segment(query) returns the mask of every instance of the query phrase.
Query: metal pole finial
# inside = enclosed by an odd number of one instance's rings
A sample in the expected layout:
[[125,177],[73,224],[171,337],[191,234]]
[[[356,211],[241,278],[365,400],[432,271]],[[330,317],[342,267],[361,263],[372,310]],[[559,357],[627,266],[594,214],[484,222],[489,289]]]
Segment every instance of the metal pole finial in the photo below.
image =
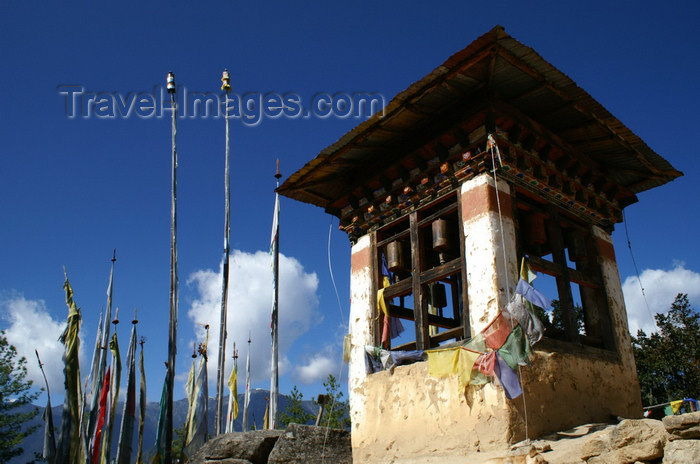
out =
[[231,90],[230,80],[230,76],[228,71],[226,70],[228,69],[224,69],[221,80],[222,82],[221,90],[227,92]]
[[168,92],[170,93],[174,93],[176,92],[176,88],[174,74],[172,71],[169,71],[167,75],[166,82],[166,87]]
[[276,163],[276,173],[274,176],[278,181],[282,176],[279,169],[279,158],[277,158]]

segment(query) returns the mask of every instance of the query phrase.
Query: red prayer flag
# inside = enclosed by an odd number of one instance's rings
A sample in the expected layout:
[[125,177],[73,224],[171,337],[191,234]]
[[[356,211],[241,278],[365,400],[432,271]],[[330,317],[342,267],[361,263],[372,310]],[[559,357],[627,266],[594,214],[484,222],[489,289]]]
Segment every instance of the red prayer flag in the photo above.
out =
[[512,329],[512,326],[509,320],[504,316],[502,312],[499,312],[495,319],[482,331],[487,346],[494,350],[499,349],[507,339]]
[[474,368],[479,370],[482,373],[488,376],[493,376],[495,367],[496,357],[496,351],[491,351],[482,355],[477,359],[475,363]]
[[383,325],[381,343],[384,348],[388,348],[389,344],[390,334],[390,317],[384,314],[383,319]]
[[100,453],[100,446],[103,426],[105,422],[105,418],[107,401],[110,389],[110,367],[108,367],[104,378],[104,382],[100,397],[99,406],[100,406],[98,419],[96,427],[95,437],[93,442],[92,455],[92,463],[95,464],[99,463]]

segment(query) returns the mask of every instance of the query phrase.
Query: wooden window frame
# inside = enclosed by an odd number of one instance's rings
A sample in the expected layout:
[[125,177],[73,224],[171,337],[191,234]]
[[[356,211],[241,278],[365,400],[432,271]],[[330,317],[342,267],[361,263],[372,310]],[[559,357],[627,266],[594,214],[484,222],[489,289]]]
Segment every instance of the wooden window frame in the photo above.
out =
[[[513,214],[516,219],[516,244],[519,256],[526,256],[532,270],[546,274],[555,278],[558,293],[557,297],[562,311],[563,333],[547,333],[544,335],[563,341],[616,352],[616,345],[611,323],[611,318],[606,290],[595,244],[592,224],[585,223],[554,204],[544,204],[527,192],[515,190],[513,197]],[[523,215],[532,212],[545,214],[549,249],[552,259],[548,260],[530,253],[526,249],[522,219]],[[565,230],[583,234],[585,247],[585,259],[574,261],[576,269],[569,266],[567,260],[567,245],[565,241]],[[571,284],[578,284],[581,295],[581,305],[583,309],[583,323],[586,334],[579,333],[574,307],[574,301]]]
[[[372,233],[371,242],[374,273],[372,293],[376,295],[383,279],[381,259],[381,248],[395,240],[407,240],[410,244],[410,277],[406,277],[384,289],[385,301],[412,295],[413,309],[406,308],[401,305],[388,304],[390,316],[413,321],[415,329],[415,340],[395,347],[386,347],[395,350],[426,349],[437,346],[442,342],[452,339],[460,340],[469,339],[471,335],[469,319],[468,294],[461,202],[457,191],[425,205]],[[450,224],[458,229],[456,236],[460,246],[454,245],[454,254],[458,255],[444,263],[425,268],[428,261],[426,253],[433,251],[429,243],[423,243],[425,235],[429,235],[424,231],[435,219],[449,217],[457,218]],[[428,313],[428,305],[423,290],[426,285],[438,281],[451,285],[453,318],[443,317]],[[373,338],[375,346],[380,346],[382,323],[375,300],[373,323]],[[430,335],[430,325],[447,329],[434,335]],[[390,235],[385,232],[398,227],[398,231],[394,230]],[[401,225],[407,221],[407,228]],[[456,290],[461,287],[461,292]]]

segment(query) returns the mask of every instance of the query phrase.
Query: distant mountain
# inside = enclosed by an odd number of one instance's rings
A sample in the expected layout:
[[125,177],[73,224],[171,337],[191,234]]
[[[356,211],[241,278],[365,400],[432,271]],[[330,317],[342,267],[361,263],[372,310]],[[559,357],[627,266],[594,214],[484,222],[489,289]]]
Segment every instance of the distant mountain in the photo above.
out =
[[[32,409],[38,409],[39,413],[33,420],[23,425],[25,429],[34,425],[39,425],[38,429],[23,441],[22,446],[24,450],[23,454],[10,460],[7,464],[24,464],[33,460],[36,452],[41,454],[43,447],[44,426],[42,416],[44,406],[26,405],[17,412],[26,412]],[[262,429],[266,405],[266,400],[269,396],[269,391],[260,389],[253,389],[250,396],[248,423],[250,428]],[[144,428],[144,454],[149,457],[152,453],[155,443],[159,410],[159,402],[148,402],[146,409],[146,418]],[[173,417],[175,428],[182,427],[186,418],[188,406],[186,398],[173,402]],[[119,401],[115,417],[111,450],[113,458],[116,453],[123,406],[123,403]],[[209,430],[211,435],[214,429],[215,411],[216,403],[215,398],[209,398],[208,411]],[[239,416],[234,423],[234,431],[241,431],[242,425],[244,394],[238,394]],[[57,437],[60,429],[62,410],[62,405],[52,407]],[[311,401],[303,401],[303,408],[315,417],[318,411],[318,406]],[[138,444],[137,422],[134,430],[132,461],[135,461]],[[279,401],[279,411],[283,413],[289,400],[286,395],[280,394]],[[228,403],[228,395],[223,402],[226,410]]]

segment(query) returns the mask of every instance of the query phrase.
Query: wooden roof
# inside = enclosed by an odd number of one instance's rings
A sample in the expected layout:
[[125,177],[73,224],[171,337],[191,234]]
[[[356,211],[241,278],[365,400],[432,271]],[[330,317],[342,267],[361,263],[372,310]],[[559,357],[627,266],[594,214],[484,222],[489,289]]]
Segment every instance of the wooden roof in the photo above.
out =
[[514,146],[526,148],[537,160],[538,152],[550,152],[552,147],[559,151],[557,169],[568,169],[570,178],[588,175],[588,183],[594,177],[599,179],[600,189],[607,189],[610,200],[621,207],[636,201],[635,194],[661,185],[682,175],[587,93],[533,50],[509,36],[501,26],[497,26],[452,56],[422,79],[394,97],[385,108],[347,133],[286,180],[278,190],[282,195],[325,208],[327,212],[342,218],[358,209],[358,197],[362,203],[372,202],[378,188],[389,194],[410,184],[416,170],[424,169],[427,162],[438,155],[441,163],[448,156],[446,152],[456,144],[465,148],[481,124],[487,130],[507,134]]

